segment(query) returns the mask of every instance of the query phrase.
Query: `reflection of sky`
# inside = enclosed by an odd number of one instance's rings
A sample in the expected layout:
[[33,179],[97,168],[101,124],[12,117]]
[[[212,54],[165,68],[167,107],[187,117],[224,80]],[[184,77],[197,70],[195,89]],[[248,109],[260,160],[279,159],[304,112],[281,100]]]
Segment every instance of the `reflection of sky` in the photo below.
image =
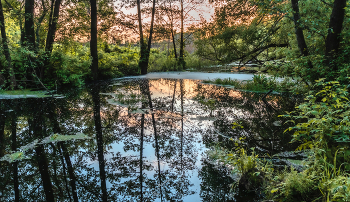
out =
[[[198,81],[185,79],[181,84],[179,80],[170,79],[151,79],[149,84],[154,107],[157,107],[155,100],[162,100],[168,106],[156,112],[155,117],[158,134],[158,142],[166,141],[162,144],[167,149],[171,149],[173,152],[170,157],[164,155],[167,151],[160,147],[159,151],[161,159],[160,164],[161,173],[181,175],[181,148],[179,148],[181,144],[181,112],[181,92],[183,92],[184,123],[183,134],[183,149],[182,156],[184,163],[183,174],[192,186],[188,187],[190,191],[194,191],[194,194],[181,196],[183,201],[201,201],[200,192],[202,180],[199,177],[199,172],[202,167],[202,160],[205,159],[205,151],[208,150],[202,140],[203,135],[200,131],[213,130],[213,119],[206,119],[210,113],[203,110],[194,99],[198,93],[197,88],[199,84]],[[158,160],[156,154],[154,137],[151,116],[146,114],[145,117],[145,128],[143,158],[144,165],[152,165],[151,171],[144,169],[145,179],[152,179],[158,182],[158,166]],[[105,158],[108,163],[111,157],[110,153],[121,153],[123,157],[130,157],[135,160],[139,160],[141,152],[132,150],[124,151],[125,146],[123,140],[110,144],[110,148],[106,153]],[[126,134],[128,140],[134,139],[132,144],[136,145],[140,145],[140,134]],[[178,191],[167,182],[170,178],[166,176],[166,179],[162,186],[175,194]],[[131,178],[127,178],[121,179],[120,183],[132,180],[138,180],[139,173],[137,173]],[[132,118],[132,124],[128,126],[135,127],[136,120],[140,121],[140,115],[133,115],[139,118]],[[175,117],[170,121],[172,125],[164,125],[167,119],[166,117]],[[215,86],[205,85],[201,87],[206,90],[211,90]],[[170,112],[170,106],[174,97],[174,113]],[[124,118],[120,117],[120,119],[130,122],[127,114],[123,114]],[[92,166],[98,170],[98,162],[94,161]],[[127,92],[126,88],[121,87],[117,92]],[[130,88],[135,93],[139,94],[141,91],[134,88]],[[242,96],[238,93],[231,93],[230,96]],[[139,165],[132,168],[139,172]],[[108,183],[107,188],[111,188],[114,184]],[[194,163],[189,169],[186,165]],[[113,173],[119,173],[115,169]],[[175,86],[175,96],[173,96]],[[175,133],[176,136],[173,135],[169,133]],[[143,186],[147,186],[144,181]],[[145,192],[150,191],[145,188]],[[160,201],[159,197],[158,199],[154,201]],[[190,163],[186,158],[191,160]]]
[[[269,121],[273,122],[272,113],[267,111],[258,95],[253,98],[251,94],[213,85],[202,84],[195,80],[183,79],[185,80],[163,79],[151,79],[148,83],[150,87],[153,106],[155,107],[155,118],[158,135],[160,162],[160,169],[165,179],[162,186],[174,196],[179,192],[176,188],[183,188],[196,193],[182,196],[182,201],[201,201],[201,191],[209,195],[216,194],[216,191],[201,189],[201,185],[216,190],[216,185],[221,184],[226,187],[221,181],[217,180],[219,175],[217,170],[206,172],[208,166],[202,160],[206,158],[205,153],[211,143],[221,142],[230,146],[231,142],[225,142],[227,138],[238,138],[241,134],[260,140],[260,136],[253,137],[258,133],[266,131],[267,138],[272,133],[285,131],[272,125],[272,130],[265,126]],[[123,93],[127,97],[133,93],[139,95],[141,94],[140,86],[147,86],[144,79],[136,80],[118,80],[119,84],[106,87],[101,95],[101,121],[106,142],[104,143],[106,164],[105,170],[112,181],[107,179],[107,187],[112,193],[118,195],[121,202],[124,196],[135,201],[138,196],[134,196],[140,189],[139,184],[140,134],[141,119],[142,115],[129,113],[127,107],[107,102],[117,91]],[[98,172],[91,172],[90,168],[95,171],[99,171],[99,167],[96,153],[96,138],[86,140],[84,144],[80,142],[67,146],[71,154],[73,165],[80,180],[86,180],[87,188],[81,186],[85,181],[80,181],[78,185],[80,196],[84,197],[86,192],[98,190],[100,185]],[[62,108],[63,120],[59,123],[64,132],[75,131],[83,132],[89,135],[94,135],[94,123],[92,109],[93,104],[90,96],[87,92],[81,99],[72,101],[67,109]],[[145,196],[157,191],[158,176],[158,161],[156,153],[152,119],[151,114],[144,114],[145,122],[143,158],[143,172],[145,177],[143,184]],[[26,115],[18,120],[18,133],[22,133],[18,138],[28,136],[25,131],[29,129]],[[231,130],[231,123],[239,119],[246,123],[245,130],[239,132]],[[211,117],[206,105],[199,101],[196,97],[201,97],[205,100],[215,100],[216,104]],[[280,99],[267,97],[271,105],[276,105],[276,109],[283,106]],[[133,193],[127,193],[123,190],[129,182],[133,185],[129,187]],[[183,161],[183,181],[181,178],[181,152]],[[126,177],[120,175],[125,169],[131,175]],[[187,181],[194,186],[177,185]],[[221,186],[218,192],[228,194]],[[122,191],[111,191],[111,188],[121,188]],[[183,104],[183,129],[181,120],[182,114],[182,102]],[[183,144],[181,149],[181,136],[183,130]],[[154,182],[153,187],[147,188],[148,184]],[[29,160],[24,166],[31,167]],[[173,112],[171,112],[171,104],[174,103]],[[141,100],[136,105],[142,106]],[[28,169],[22,167],[23,173]],[[66,118],[65,110],[69,111]],[[279,143],[274,147],[280,147]],[[242,75],[235,75],[241,78]],[[254,118],[257,123],[253,123]],[[156,201],[160,201],[159,197]]]

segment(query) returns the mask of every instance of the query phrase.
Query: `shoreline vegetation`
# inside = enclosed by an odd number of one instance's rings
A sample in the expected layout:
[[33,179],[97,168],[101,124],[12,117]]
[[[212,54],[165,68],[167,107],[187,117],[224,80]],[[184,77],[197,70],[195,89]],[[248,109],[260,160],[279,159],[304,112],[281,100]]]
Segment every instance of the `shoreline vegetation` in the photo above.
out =
[[[232,140],[236,150],[229,150],[219,144],[215,145],[212,149],[208,151],[208,156],[219,165],[224,165],[232,175],[239,176],[237,182],[240,191],[244,189],[248,193],[255,194],[262,199],[276,201],[350,201],[350,182],[349,178],[350,164],[349,158],[350,156],[349,137],[350,125],[348,120],[350,104],[348,92],[348,85],[344,85],[337,81],[325,81],[325,79],[320,79],[312,86],[313,91],[308,92],[304,102],[295,107],[295,111],[289,112],[279,115],[282,124],[292,123],[292,126],[286,129],[283,133],[290,134],[293,138],[291,143],[299,143],[297,152],[303,152],[308,155],[302,159],[297,161],[289,159],[290,163],[285,166],[284,169],[275,169],[274,164],[272,163],[274,156],[265,155],[255,151],[256,148],[244,148],[244,138],[239,138],[239,140]],[[233,123],[232,129],[236,130],[242,128],[238,123]]]
[[299,81],[299,82],[290,78],[286,78],[280,79],[276,78],[276,77],[263,74],[254,75],[252,80],[241,80],[228,78],[222,79],[218,78],[211,80],[203,80],[202,83],[208,84],[212,84],[221,85],[225,87],[232,88],[237,90],[244,91],[260,93],[267,93],[270,91],[276,93],[288,93],[286,92],[297,94],[303,94],[308,91],[308,87],[303,83]]

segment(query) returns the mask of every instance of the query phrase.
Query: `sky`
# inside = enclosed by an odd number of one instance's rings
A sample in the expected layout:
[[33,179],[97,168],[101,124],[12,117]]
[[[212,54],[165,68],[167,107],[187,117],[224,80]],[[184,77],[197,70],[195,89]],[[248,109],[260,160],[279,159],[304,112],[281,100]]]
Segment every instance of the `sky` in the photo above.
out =
[[[203,19],[207,21],[210,21],[214,13],[214,4],[209,4],[208,0],[184,0],[184,12],[185,16],[184,25],[185,29],[194,24],[198,23]],[[126,40],[137,40],[138,38],[138,33],[131,33],[134,31],[130,30],[125,30],[125,28],[121,28],[123,31],[123,41]],[[136,15],[137,13],[137,8],[135,4],[135,7],[127,9],[123,7],[120,11],[127,15],[132,14]],[[178,33],[180,32],[180,19],[178,19],[174,21],[175,25],[175,28]],[[146,18],[144,14],[142,17],[142,23],[146,24],[150,23],[151,19],[150,17]],[[173,7],[176,6],[180,9],[180,3],[179,1],[175,2],[173,0],[172,5]],[[142,3],[141,5],[141,9],[147,6],[151,6],[151,0],[150,3]],[[169,6],[169,3],[167,2],[166,6]],[[163,16],[166,20],[167,19],[163,14],[162,18]],[[134,30],[137,31],[139,30]]]

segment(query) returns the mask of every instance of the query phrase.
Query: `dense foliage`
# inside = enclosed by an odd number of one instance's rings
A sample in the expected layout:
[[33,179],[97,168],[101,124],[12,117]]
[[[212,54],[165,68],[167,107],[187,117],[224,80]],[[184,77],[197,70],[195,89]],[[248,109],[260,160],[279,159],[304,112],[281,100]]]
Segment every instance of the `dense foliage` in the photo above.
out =
[[[269,68],[270,72],[280,76],[286,76],[299,77],[306,81],[313,82],[319,78],[325,78],[328,80],[340,79],[342,82],[349,73],[349,47],[347,42],[349,39],[349,10],[344,0],[334,1],[318,1],[310,0],[304,1],[292,0],[258,1],[241,0],[237,1],[228,1],[216,10],[214,20],[210,22],[203,22],[201,26],[196,33],[197,54],[208,59],[218,61],[222,63],[239,62],[244,65],[247,61],[253,61]],[[343,7],[338,10],[338,6]],[[330,40],[334,40],[331,44]]]

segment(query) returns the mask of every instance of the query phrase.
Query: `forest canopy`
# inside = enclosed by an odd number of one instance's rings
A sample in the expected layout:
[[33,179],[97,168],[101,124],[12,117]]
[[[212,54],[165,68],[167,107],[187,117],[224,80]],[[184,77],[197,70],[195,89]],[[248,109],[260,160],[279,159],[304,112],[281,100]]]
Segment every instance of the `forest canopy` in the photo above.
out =
[[[272,73],[278,76],[290,76],[300,78],[306,82],[314,82],[317,78],[338,79],[343,82],[348,75],[349,53],[349,10],[346,0],[323,1],[309,0],[304,1],[294,0],[276,0],[272,1],[240,0],[198,1],[194,0],[134,1],[93,0],[89,1],[35,0],[2,0],[0,6],[1,42],[1,63],[0,84],[2,89],[45,86],[50,87],[63,84],[82,85],[85,81],[118,77],[125,75],[145,74],[151,71],[163,71],[193,69],[199,69],[207,65],[237,63],[243,66],[250,61],[266,67]],[[210,19],[204,16],[209,13],[214,13]]]

